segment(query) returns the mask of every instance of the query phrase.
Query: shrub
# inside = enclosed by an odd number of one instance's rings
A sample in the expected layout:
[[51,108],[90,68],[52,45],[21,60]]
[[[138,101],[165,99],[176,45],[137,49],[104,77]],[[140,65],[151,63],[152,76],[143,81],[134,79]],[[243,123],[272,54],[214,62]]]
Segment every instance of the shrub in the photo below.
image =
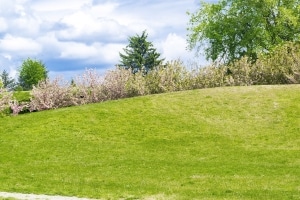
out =
[[17,92],[23,91],[23,87],[21,85],[17,85],[14,89],[14,91],[19,91]]
[[115,99],[124,98],[128,96],[127,90],[126,87],[127,83],[131,76],[135,76],[131,73],[131,70],[128,70],[120,68],[116,68],[115,70],[111,70],[106,73],[104,79],[102,86],[103,87],[102,90],[104,97],[105,95],[105,100],[111,100]]
[[271,52],[268,55],[260,56],[254,64],[248,62],[248,58],[245,57],[228,66],[232,72],[231,76],[234,81],[234,85],[247,85],[260,84],[258,85],[267,84],[292,84],[300,83],[300,48],[299,44],[289,42],[277,47]]
[[160,92],[170,92],[183,90],[189,88],[186,84],[187,76],[188,78],[188,73],[182,62],[178,60],[167,63],[165,66],[159,66],[157,70],[148,78],[152,78],[159,81],[159,82],[156,86],[159,88],[152,88],[153,91],[153,89]]
[[219,67],[216,63],[205,67],[193,69],[191,73],[190,80],[190,88],[193,89],[209,88],[214,87],[220,87],[226,85],[226,70],[225,66],[220,65]]
[[0,113],[4,114],[8,114],[9,112],[10,103],[12,100],[12,96],[13,96],[12,92],[8,92],[6,89],[0,88]]
[[13,115],[17,115],[22,112],[28,112],[29,106],[30,105],[26,102],[19,102],[16,100],[12,100],[10,103],[10,108],[12,112]]
[[77,102],[77,104],[81,104],[94,103],[103,101],[106,97],[103,93],[103,80],[101,76],[96,72],[96,70],[91,69],[87,69],[82,76],[78,76],[72,83],[73,95],[75,95],[75,98]]
[[279,46],[272,51],[266,58],[262,58],[264,62],[267,67],[267,71],[266,75],[268,75],[268,83],[271,84],[283,84],[296,83],[300,83],[299,74],[300,76],[300,47],[299,43],[295,43],[289,42],[283,45]]
[[148,80],[145,78],[149,76],[149,74],[147,75],[145,74],[143,69],[135,73],[131,73],[128,77],[128,79],[125,86],[126,94],[127,97],[132,97],[137,96],[146,95],[150,93],[148,87],[146,80]]
[[161,65],[156,67],[147,74],[144,78],[145,80],[146,94],[154,94],[158,93],[171,92],[183,90],[190,89],[190,73],[179,59],[178,60],[169,62],[165,65]]
[[52,109],[69,106],[100,102],[103,101],[143,95],[170,92],[192,89],[196,89],[226,86],[241,86],[257,84],[277,84],[300,83],[300,45],[292,43],[288,43],[278,47],[266,56],[260,56],[255,63],[248,62],[249,58],[245,57],[229,65],[224,65],[217,63],[204,67],[197,67],[190,70],[179,60],[169,62],[165,65],[157,66],[146,74],[141,70],[133,74],[130,70],[118,67],[113,70],[108,71],[104,76],[100,76],[95,70],[90,69],[85,71],[83,75],[76,78],[71,84],[59,78],[57,78],[52,81],[48,80],[42,81],[36,86],[34,86],[31,94],[30,105],[12,100],[12,94],[1,89],[0,96],[0,111],[6,110],[10,107],[11,111],[16,114],[29,108],[30,111]]
[[52,81],[48,79],[44,81],[39,82],[37,86],[33,86],[31,93],[30,107],[30,111],[36,111],[52,109],[63,107],[71,106],[73,105],[77,105],[76,98],[74,98],[72,88],[65,80],[64,82],[61,78],[57,78]]
[[[228,78],[228,85],[240,86],[244,86],[251,85],[255,82],[256,82],[258,78],[261,74],[260,70],[250,63],[247,57],[243,57],[238,61],[229,65],[227,68],[230,72],[230,74],[227,74]],[[257,64],[258,63],[261,61],[257,60]]]
[[20,102],[30,102],[30,96],[31,98],[30,91],[14,91],[13,94],[13,98],[14,98]]

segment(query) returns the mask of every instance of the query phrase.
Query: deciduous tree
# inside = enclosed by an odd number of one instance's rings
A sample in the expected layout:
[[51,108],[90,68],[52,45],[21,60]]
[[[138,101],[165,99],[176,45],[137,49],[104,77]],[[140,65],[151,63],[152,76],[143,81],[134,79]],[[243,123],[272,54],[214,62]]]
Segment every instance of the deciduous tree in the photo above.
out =
[[19,82],[21,86],[22,86],[24,90],[31,90],[33,85],[37,85],[39,81],[47,79],[48,75],[47,76],[48,72],[45,66],[42,62],[43,61],[35,60],[29,58],[23,62],[19,72],[20,72],[19,77]]
[[274,47],[287,41],[298,41],[300,38],[300,0],[221,0],[216,4],[208,3],[201,3],[201,7],[194,13],[189,13],[190,19],[188,30],[188,41],[190,50],[197,47],[198,51],[204,49],[207,59],[215,60],[222,59],[226,63],[239,59],[244,56],[248,56],[254,62],[257,58],[258,54],[267,52]]

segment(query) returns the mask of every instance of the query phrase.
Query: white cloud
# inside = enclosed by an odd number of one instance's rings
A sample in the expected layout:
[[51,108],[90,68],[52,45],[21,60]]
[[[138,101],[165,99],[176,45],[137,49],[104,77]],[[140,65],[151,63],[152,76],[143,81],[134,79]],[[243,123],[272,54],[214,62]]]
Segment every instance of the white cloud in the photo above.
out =
[[15,79],[16,79],[19,72],[18,71],[14,66],[10,66],[9,69],[9,77],[11,77]]
[[6,31],[8,27],[6,22],[4,18],[0,18],[0,33],[3,32],[5,32]]
[[118,41],[126,39],[126,27],[122,26],[116,21],[112,19],[94,16],[88,12],[80,11],[67,16],[60,21],[60,25],[61,24],[67,28],[60,30],[56,33],[59,40],[75,40],[79,41],[88,42],[97,40],[108,41]]
[[91,5],[90,7],[86,7],[93,16],[106,17],[111,16],[112,18],[112,13],[116,11],[116,10],[119,5],[118,3],[112,2],[108,2],[104,3],[96,5]]
[[94,43],[90,45],[88,45],[80,43],[71,42],[68,42],[64,43],[60,43],[61,54],[60,55],[61,58],[65,58],[84,59],[91,60],[96,63],[112,63],[117,64],[119,56],[119,52],[123,47],[123,45],[119,44],[108,44]]
[[39,17],[37,17],[31,9],[27,0],[0,0],[0,31],[8,33],[8,34],[24,36],[33,37],[37,36],[40,32],[39,28],[41,23],[41,21]]
[[[190,57],[190,53],[185,50],[186,44],[185,40],[186,30],[186,25],[188,18],[185,11],[195,9],[194,0],[183,0],[179,1],[167,0],[161,1],[157,0],[149,1],[119,0],[74,0],[70,1],[52,0],[0,0],[0,50],[1,64],[17,68],[24,58],[31,57],[44,60],[51,65],[50,71],[56,71],[60,65],[59,71],[79,69],[82,63],[101,67],[113,66],[119,62],[119,52],[126,47],[128,37],[137,34],[141,34],[143,30],[147,30],[149,38],[155,45],[167,60],[180,58],[185,59]],[[14,71],[12,67],[10,71]],[[83,69],[87,66],[82,66]]]
[[42,50],[42,46],[34,40],[30,38],[19,37],[17,36],[7,35],[2,39],[0,41],[0,48],[1,52],[4,52],[9,53],[15,55],[12,57],[25,56],[35,56],[39,54]]
[[170,33],[162,44],[162,46],[163,56],[168,60],[184,59],[189,58],[191,57],[191,53],[186,50],[187,43],[185,38],[181,37],[174,33]]
[[34,38],[33,37],[37,36],[41,33],[40,30],[41,20],[38,19],[32,16],[25,14],[23,16],[10,21],[10,26],[9,28],[11,33]]
[[15,66],[19,66],[19,63],[12,60],[12,56],[8,54],[0,54],[0,71],[1,69],[0,73],[4,70],[6,70],[9,74],[10,77],[15,78],[16,78],[17,72],[18,72],[17,69],[19,68]]
[[41,43],[45,46],[44,49],[44,53],[51,56],[54,59],[60,58],[65,59],[81,59],[86,60],[86,63],[110,63],[113,65],[117,62],[119,57],[119,53],[124,46],[122,43],[107,43],[95,42],[88,44],[82,42],[70,41],[61,41],[56,38],[54,33],[50,33],[40,38],[39,37],[37,41]]
[[103,45],[100,49],[99,47],[99,55],[101,55],[101,60],[102,58],[104,62],[111,63],[112,67],[113,66],[119,62],[119,52],[121,52],[124,47],[124,45],[120,44],[105,44],[107,45]]
[[65,43],[60,43],[61,48],[60,46],[61,53],[60,56],[62,58],[66,58],[73,59],[71,58],[81,59],[85,59],[96,56],[94,55],[97,55],[97,50],[96,48],[92,46],[88,46],[84,44],[80,43],[72,42],[67,42]]
[[16,3],[14,0],[8,1],[10,0],[1,0],[0,13],[3,15],[7,15],[14,12]]
[[47,12],[63,10],[65,11],[70,10],[80,10],[84,5],[88,5],[91,4],[91,0],[74,0],[70,1],[52,0],[45,1],[37,0],[39,1],[34,1],[33,0],[31,8],[39,12]]
[[10,61],[12,60],[12,56],[8,54],[3,54],[2,56],[6,59]]

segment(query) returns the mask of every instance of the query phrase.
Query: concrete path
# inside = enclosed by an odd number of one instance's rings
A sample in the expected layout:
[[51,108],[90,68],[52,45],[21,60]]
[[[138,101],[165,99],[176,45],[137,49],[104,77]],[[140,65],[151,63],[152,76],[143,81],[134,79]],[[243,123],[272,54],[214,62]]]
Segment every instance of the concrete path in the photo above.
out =
[[[102,200],[100,199],[92,199],[86,198],[70,197],[62,196],[56,195],[58,196],[44,195],[28,194],[16,193],[4,192],[0,192],[0,198],[7,198],[10,200],[9,198],[12,198],[12,200],[16,199],[17,200]],[[141,200],[171,200],[176,199],[175,196],[166,196],[163,194],[157,194],[159,195],[155,195],[141,198]],[[128,198],[122,198],[119,200],[131,199],[130,197]],[[137,198],[132,198],[135,199]]]
[[0,197],[5,198],[13,198],[19,200],[90,200],[92,199],[84,198],[73,197],[57,196],[44,195],[28,194],[14,193],[4,192],[0,192]]

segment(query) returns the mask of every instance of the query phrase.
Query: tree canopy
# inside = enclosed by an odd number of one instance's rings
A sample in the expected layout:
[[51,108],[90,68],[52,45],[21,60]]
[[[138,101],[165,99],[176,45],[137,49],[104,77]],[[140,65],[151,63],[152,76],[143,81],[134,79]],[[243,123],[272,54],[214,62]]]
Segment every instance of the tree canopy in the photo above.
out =
[[32,86],[37,84],[39,81],[47,79],[48,75],[48,72],[45,66],[42,62],[43,61],[35,60],[29,58],[23,62],[19,72],[19,80],[20,86],[22,86],[24,90],[28,90],[32,89]]
[[126,69],[131,69],[133,73],[135,73],[142,70],[146,73],[150,70],[159,65],[163,62],[164,59],[159,59],[160,55],[153,46],[152,42],[147,41],[148,34],[144,30],[142,34],[143,35],[138,35],[130,37],[129,38],[129,43],[127,47],[123,49],[125,53],[124,54],[120,53],[119,53],[121,60],[119,66],[123,67]]
[[274,47],[287,41],[299,41],[300,37],[300,0],[222,0],[214,4],[202,2],[200,8],[194,13],[188,13],[190,16],[188,31],[188,41],[190,50],[195,48],[199,51],[203,49],[207,59],[215,60],[222,59],[226,63],[239,59],[244,56],[248,56],[254,62],[257,58],[258,54],[268,52]]

